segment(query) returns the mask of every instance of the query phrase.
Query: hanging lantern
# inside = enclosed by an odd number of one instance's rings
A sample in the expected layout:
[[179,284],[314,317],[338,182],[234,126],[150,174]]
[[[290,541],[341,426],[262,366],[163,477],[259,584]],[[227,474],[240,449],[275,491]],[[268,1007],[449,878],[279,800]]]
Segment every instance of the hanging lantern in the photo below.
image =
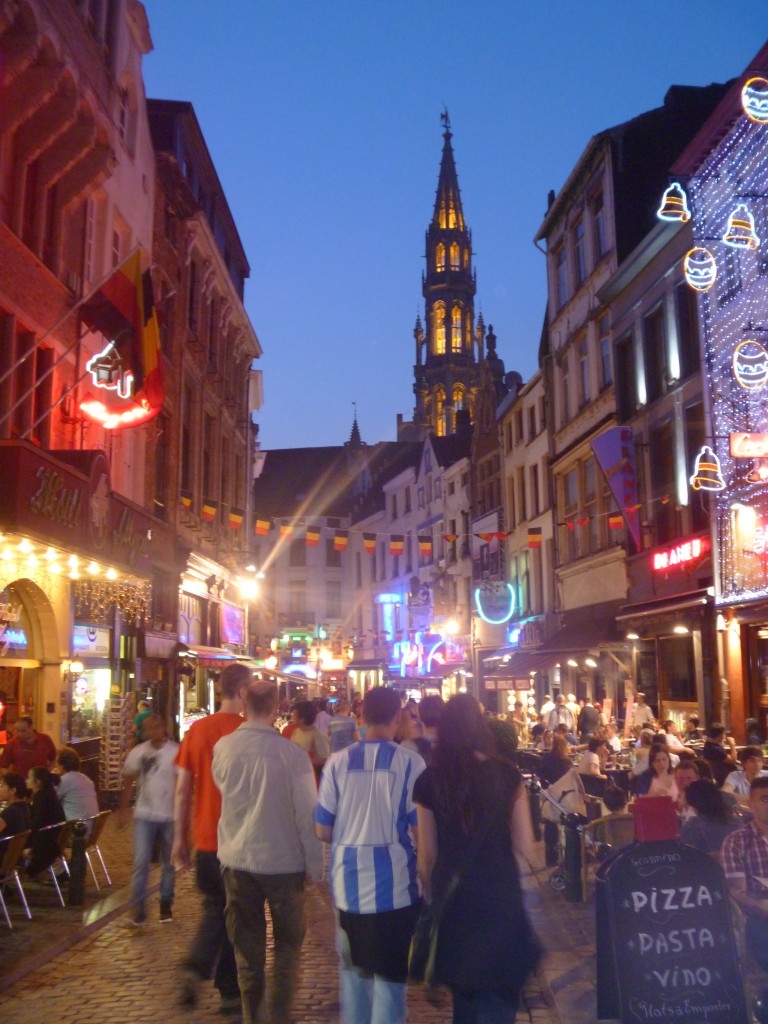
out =
[[748,80],[743,87],[741,98],[744,111],[749,119],[758,123],[764,124],[768,123],[768,80],[761,77],[756,77]]
[[756,250],[760,244],[760,240],[755,232],[754,218],[745,204],[739,204],[730,216],[727,229],[722,240],[728,245],[737,249]]
[[718,491],[725,489],[725,482],[722,475],[719,459],[711,447],[705,445],[701,449],[696,458],[694,473],[690,478],[690,485],[695,490]]
[[717,274],[717,266],[714,256],[708,249],[701,247],[694,247],[687,254],[684,260],[684,276],[690,287],[697,291],[703,292],[711,288],[715,281]]
[[691,216],[688,206],[686,194],[679,183],[675,182],[665,190],[660,207],[657,212],[658,218],[664,220],[687,222]]

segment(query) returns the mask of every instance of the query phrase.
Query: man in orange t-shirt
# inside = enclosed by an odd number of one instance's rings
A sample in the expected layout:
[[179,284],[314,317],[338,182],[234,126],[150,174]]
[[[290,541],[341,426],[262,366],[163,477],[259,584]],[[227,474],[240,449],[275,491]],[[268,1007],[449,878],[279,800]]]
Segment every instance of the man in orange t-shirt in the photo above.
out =
[[195,852],[196,884],[203,897],[203,914],[190,950],[182,965],[180,1005],[193,1008],[197,1002],[199,982],[214,976],[214,983],[220,994],[221,1013],[239,1013],[241,1005],[234,952],[226,933],[225,916],[226,897],[217,856],[217,830],[221,809],[221,796],[213,780],[211,769],[214,746],[220,738],[233,732],[242,722],[243,695],[252,679],[250,667],[233,663],[223,671],[220,678],[221,704],[219,711],[195,722],[184,736],[176,761],[178,771],[175,801],[175,823],[172,859],[176,868],[191,867],[190,823]]

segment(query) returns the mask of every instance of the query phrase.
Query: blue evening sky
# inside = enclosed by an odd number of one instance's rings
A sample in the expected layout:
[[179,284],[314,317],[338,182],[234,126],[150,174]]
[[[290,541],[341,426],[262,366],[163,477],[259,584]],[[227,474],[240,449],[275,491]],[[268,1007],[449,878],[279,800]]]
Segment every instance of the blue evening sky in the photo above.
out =
[[155,50],[143,62],[147,96],[192,101],[251,264],[245,304],[262,346],[265,404],[257,416],[263,448],[342,444],[349,437],[355,400],[363,441],[394,440],[397,412],[410,419],[413,408],[414,321],[423,308],[424,235],[431,216],[442,147],[440,112],[447,105],[466,221],[472,230],[478,286],[476,308],[494,328],[505,365],[528,378],[535,370],[545,299],[545,261],[532,242],[545,210],[548,189],[559,190],[593,134],[661,104],[670,84],[703,85],[737,76],[763,44],[768,26],[766,0],[641,0],[387,0],[145,0]]

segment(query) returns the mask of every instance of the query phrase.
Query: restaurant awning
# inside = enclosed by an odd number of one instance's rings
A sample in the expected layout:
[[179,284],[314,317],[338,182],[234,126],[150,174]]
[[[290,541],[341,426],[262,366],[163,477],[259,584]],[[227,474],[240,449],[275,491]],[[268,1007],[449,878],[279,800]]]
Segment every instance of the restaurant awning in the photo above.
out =
[[635,618],[661,614],[670,614],[691,609],[702,608],[713,601],[707,588],[641,603],[624,605],[616,616],[618,623],[624,623]]
[[532,673],[552,667],[564,658],[575,657],[613,647],[624,646],[626,642],[617,625],[616,617],[620,607],[619,602],[608,602],[585,607],[563,613],[564,625],[539,647],[533,650],[505,647],[499,649],[483,659],[493,673],[500,676],[519,678],[528,676]]
[[195,644],[179,644],[179,657],[189,657],[195,660],[200,667],[207,668],[214,668],[223,667],[227,664],[237,660],[237,656],[228,649]]

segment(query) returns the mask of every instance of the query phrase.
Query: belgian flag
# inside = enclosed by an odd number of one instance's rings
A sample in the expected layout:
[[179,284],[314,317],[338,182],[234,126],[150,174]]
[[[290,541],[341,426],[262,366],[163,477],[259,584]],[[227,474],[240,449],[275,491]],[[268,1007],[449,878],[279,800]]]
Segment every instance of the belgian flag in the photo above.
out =
[[190,511],[192,504],[192,494],[190,490],[181,489],[179,495],[179,500],[180,506],[186,511]]
[[241,528],[243,520],[245,516],[245,510],[237,507],[230,507],[228,522],[229,528],[238,530]]
[[529,527],[528,531],[527,540],[529,549],[539,549],[542,545],[542,527]]
[[258,516],[255,520],[254,529],[255,534],[259,536],[266,536],[269,532],[270,528],[270,524],[269,520],[259,519]]
[[334,539],[334,550],[342,552],[347,550],[349,537],[349,531],[343,530],[339,530],[335,532]]
[[306,528],[305,540],[307,547],[317,547],[319,543],[320,533],[320,529],[315,526]]
[[363,533],[363,546],[366,553],[370,555],[375,554],[376,548],[376,535],[369,533]]
[[427,560],[431,558],[432,554],[432,538],[427,535],[420,535],[418,538],[419,551],[421,558]]
[[204,498],[201,510],[201,517],[205,523],[211,523],[215,520],[218,513],[219,507],[218,503]]
[[401,555],[404,550],[404,535],[391,535],[389,549],[390,555],[395,556]]
[[279,531],[280,539],[287,539],[291,538],[293,534],[294,528],[292,524],[281,524]]
[[133,400],[147,410],[159,410],[164,400],[164,391],[161,368],[159,327],[150,272],[141,270],[141,250],[136,250],[80,307],[81,318],[91,330],[100,332],[111,341],[126,370],[133,375]]

